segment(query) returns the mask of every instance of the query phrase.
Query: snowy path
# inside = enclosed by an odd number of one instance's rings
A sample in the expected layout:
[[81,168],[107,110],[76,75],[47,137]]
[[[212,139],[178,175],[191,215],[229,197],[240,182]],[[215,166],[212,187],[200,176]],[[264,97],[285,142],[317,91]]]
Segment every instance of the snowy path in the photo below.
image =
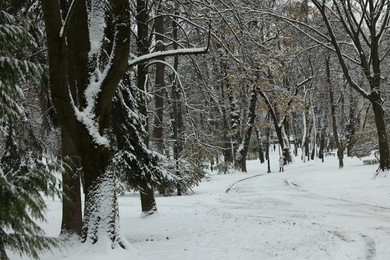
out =
[[[359,160],[347,159],[345,169],[338,170],[335,158],[328,158],[325,163],[314,161],[304,164],[298,161],[286,167],[284,173],[265,174],[265,166],[255,161],[248,162],[248,174],[239,173],[223,175],[213,175],[211,181],[203,183],[194,189],[196,193],[190,196],[174,197],[157,197],[159,214],[140,219],[140,203],[137,193],[120,197],[121,228],[124,235],[133,247],[131,251],[105,251],[98,248],[71,248],[62,252],[55,252],[55,256],[48,254],[41,259],[94,260],[112,259],[121,260],[130,259],[149,260],[155,259],[164,260],[184,259],[189,260],[227,260],[276,259],[301,260],[306,259],[361,260],[390,260],[390,177],[372,178],[376,166],[363,166]],[[56,234],[61,213],[59,201],[49,203],[49,220],[53,220],[45,227],[49,234]],[[276,165],[271,166],[276,169]]]
[[256,174],[257,162],[251,162],[249,174],[214,175],[212,182],[202,184],[193,196],[168,198],[158,198],[160,214],[149,219],[140,219],[133,216],[129,222],[136,224],[126,232],[128,238],[132,242],[141,259],[231,259],[390,259],[390,199],[389,192],[390,184],[387,178],[372,180],[372,174],[376,169],[362,166],[360,161],[351,161],[357,165],[352,165],[341,171],[337,170],[337,162],[331,161],[324,164],[319,163],[305,164],[298,163],[288,166],[285,173]]
[[331,195],[321,195],[312,190],[307,190],[294,182],[286,180],[286,183],[290,188],[298,190],[298,194],[300,202],[308,208],[314,209],[315,213],[322,217],[321,224],[326,225],[336,230],[331,232],[342,240],[351,244],[359,244],[364,243],[364,247],[359,247],[365,250],[361,256],[357,255],[357,259],[390,259],[390,249],[388,245],[390,244],[390,207],[367,203],[359,202],[355,200],[334,197]]
[[[297,186],[290,183],[286,177],[277,178],[273,176],[267,180],[254,180],[250,183],[239,183],[236,188],[237,195],[226,199],[225,203],[231,205],[243,204],[243,197],[248,208],[252,208],[250,215],[254,217],[269,218],[279,222],[292,222],[295,226],[299,225],[299,235],[307,236],[299,240],[302,244],[297,246],[295,241],[291,251],[301,250],[303,246],[304,251],[294,254],[298,259],[388,259],[390,255],[388,248],[390,233],[390,212],[389,208],[355,202],[319,195],[314,192],[301,189]],[[283,236],[296,240],[296,234],[287,228]],[[253,188],[264,190],[252,197],[247,192]],[[287,252],[280,259],[293,259],[291,252],[284,248]],[[311,244],[311,252],[305,252],[307,243]],[[315,241],[305,241],[306,237],[314,236]],[[311,228],[317,231],[313,234],[309,233]]]

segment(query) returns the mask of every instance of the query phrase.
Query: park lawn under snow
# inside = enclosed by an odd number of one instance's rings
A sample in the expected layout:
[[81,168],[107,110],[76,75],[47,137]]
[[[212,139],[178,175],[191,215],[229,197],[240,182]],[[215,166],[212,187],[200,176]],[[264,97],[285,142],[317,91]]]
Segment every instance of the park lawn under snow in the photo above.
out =
[[[78,241],[74,241],[65,248],[43,255],[41,259],[94,260],[113,259],[118,260],[133,259],[148,260],[157,259],[161,260],[174,259],[198,260],[219,259],[300,259],[371,259],[386,260],[390,258],[390,173],[373,178],[378,165],[364,166],[362,160],[346,158],[344,169],[339,170],[337,159],[333,157],[326,157],[324,164],[319,160],[303,163],[297,157],[292,164],[285,167],[285,173],[279,173],[277,163],[278,155],[275,151],[271,157],[271,165],[272,173],[266,174],[266,164],[261,164],[257,161],[248,161],[248,173],[235,173],[220,175],[214,172],[198,186],[194,188],[194,194],[180,197],[157,197],[158,214],[141,219],[139,194],[131,193],[119,198],[121,223],[121,231],[131,246],[128,250],[110,250],[104,241],[97,246],[81,245]],[[61,205],[59,200],[48,200],[47,222],[43,225],[49,236],[58,236],[61,218]],[[13,255],[12,260],[21,259]]]

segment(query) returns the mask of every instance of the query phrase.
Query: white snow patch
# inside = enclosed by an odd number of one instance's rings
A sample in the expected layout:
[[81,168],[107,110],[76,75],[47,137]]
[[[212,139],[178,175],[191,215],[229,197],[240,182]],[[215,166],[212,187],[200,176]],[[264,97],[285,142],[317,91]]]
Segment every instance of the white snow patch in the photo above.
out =
[[[373,178],[377,165],[366,166],[358,159],[345,158],[345,168],[339,171],[337,157],[326,157],[323,164],[320,159],[303,163],[296,157],[293,164],[286,165],[284,173],[278,173],[278,149],[270,152],[272,174],[267,174],[267,164],[260,164],[258,160],[247,162],[248,173],[218,174],[210,173],[211,179],[194,188],[195,194],[191,196],[157,197],[158,213],[141,219],[139,193],[129,193],[119,198],[121,226],[122,233],[133,247],[128,250],[109,249],[107,240],[97,245],[82,245],[77,241],[67,249],[42,256],[42,260],[55,259],[82,260],[113,259],[119,260],[136,259],[148,260],[156,259],[165,260],[172,259],[222,259],[226,260],[279,259],[299,260],[306,259],[332,259],[336,260],[365,259],[388,260],[390,255],[390,177]],[[48,235],[57,236],[61,220],[61,202],[48,200],[47,223],[42,225]],[[18,256],[11,255],[12,260],[22,259]]]
[[104,13],[105,13],[104,9],[105,1],[97,0],[91,0],[91,10],[89,20],[89,32],[90,42],[91,46],[89,55],[90,57],[100,52],[104,37],[104,30],[106,25],[105,22],[105,17]]

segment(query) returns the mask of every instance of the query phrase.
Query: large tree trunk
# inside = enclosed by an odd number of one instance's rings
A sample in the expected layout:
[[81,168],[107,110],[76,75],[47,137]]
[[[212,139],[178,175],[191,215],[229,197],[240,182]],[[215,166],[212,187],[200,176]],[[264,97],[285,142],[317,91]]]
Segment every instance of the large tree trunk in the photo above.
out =
[[[156,148],[159,153],[163,154],[165,149],[164,144],[164,130],[163,126],[164,120],[164,114],[165,76],[165,64],[162,63],[166,60],[163,57],[159,59],[156,65],[155,86],[154,103],[155,107],[154,120],[153,137]],[[162,51],[165,49],[164,44],[164,36],[163,38],[164,30],[164,15],[159,16],[160,13],[162,13],[162,3],[160,3],[157,14],[157,17],[155,23],[155,31],[156,47],[156,51]]]
[[65,236],[73,234],[81,235],[82,227],[82,213],[81,202],[80,179],[80,157],[78,154],[75,146],[72,139],[70,137],[63,129],[62,132],[62,155],[63,159],[67,164],[63,173],[62,174],[62,186],[63,192],[61,234],[65,235]]
[[117,196],[115,188],[115,177],[113,172],[107,168],[111,158],[110,150],[104,146],[94,146],[88,145],[93,141],[88,138],[84,138],[85,146],[82,152],[82,163],[85,176],[86,195],[85,199],[84,222],[82,236],[82,241],[85,242],[96,243],[101,235],[104,234],[112,241],[112,247],[116,247],[118,245],[124,248],[125,246],[119,233],[119,216]]
[[250,100],[249,105],[248,122],[245,128],[244,133],[244,137],[240,146],[243,149],[238,150],[236,153],[237,158],[235,159],[237,165],[238,165],[242,172],[247,172],[246,166],[246,162],[247,154],[249,149],[249,145],[252,134],[252,131],[254,123],[256,116],[257,91],[257,89],[254,85],[252,88]]
[[[149,18],[148,13],[148,8],[147,1],[143,0],[137,0],[137,13],[136,17],[137,23],[137,41],[138,57],[149,53],[149,31],[147,22]],[[145,216],[150,215],[157,211],[154,193],[154,189],[149,176],[140,177],[138,185],[140,190],[141,206],[142,211]],[[146,131],[148,132],[148,117],[146,103],[146,99],[145,94],[147,90],[146,87],[146,79],[148,72],[146,64],[142,63],[138,65],[137,85],[141,92],[139,100],[139,105],[140,113],[145,117],[146,121],[144,125]],[[145,142],[148,147],[149,141],[148,136],[145,136]]]
[[[66,128],[62,126],[61,133],[62,158],[66,160],[67,166],[62,175],[63,187],[63,207],[62,216],[61,233],[66,235],[70,233],[81,235],[82,225],[81,195],[80,188],[80,183],[81,163],[77,148]],[[77,96],[77,82],[84,81],[86,76],[82,71],[87,67],[83,63],[87,62],[88,44],[75,44],[75,42],[83,42],[85,35],[83,35],[84,30],[76,26],[82,19],[83,14],[86,10],[79,7],[76,13],[77,17],[72,20],[67,39],[67,59],[70,61],[67,63],[68,69],[68,80],[73,97]],[[62,19],[65,20],[69,7],[67,1],[61,0]],[[74,63],[75,60],[77,60],[77,56],[83,56],[82,62]]]
[[[94,243],[101,239],[105,241],[104,236],[111,241],[111,247],[125,246],[119,233],[119,220],[117,199],[114,187],[114,177],[107,167],[111,158],[109,143],[106,133],[110,127],[111,101],[117,87],[128,67],[128,57],[130,49],[129,39],[130,35],[130,17],[129,2],[125,0],[114,0],[112,9],[115,25],[115,36],[109,64],[103,64],[99,62],[97,53],[90,55],[86,49],[90,49],[88,14],[88,2],[84,0],[74,1],[73,15],[65,16],[70,18],[64,26],[59,1],[43,0],[42,4],[46,30],[48,49],[50,87],[54,107],[58,115],[61,126],[67,132],[77,148],[77,154],[81,155],[81,162],[85,179],[86,193],[82,240]],[[68,33],[77,33],[80,41],[73,40],[73,54],[72,59],[68,58],[68,47],[66,40]],[[101,77],[99,83],[100,91],[93,95],[89,95],[85,92],[89,86],[90,82],[96,83],[96,77]],[[70,83],[69,68],[75,68],[77,84]],[[95,73],[98,68],[97,63],[102,66],[106,65],[105,73],[99,76]],[[85,122],[86,109],[93,123]],[[92,4],[99,7],[100,1],[94,0]],[[78,89],[72,89],[75,85]]]
[[[221,63],[223,78],[224,78],[221,82],[221,96],[222,102],[221,106],[222,114],[223,137],[223,150],[224,162],[226,162],[233,163],[234,159],[233,160],[232,144],[231,139],[229,135],[229,124],[226,110],[225,101],[226,97],[225,92],[225,88],[227,89],[228,84],[229,84],[227,76],[227,65],[225,61],[222,61]],[[223,60],[223,57],[221,57],[221,60]]]
[[372,105],[374,114],[375,116],[375,123],[376,125],[379,144],[380,165],[380,169],[383,170],[389,170],[390,168],[390,153],[388,143],[388,139],[384,117],[384,112],[382,104],[383,102],[380,97],[379,95],[377,96],[371,96],[370,101]]
[[[173,111],[173,133],[174,145],[173,150],[174,158],[176,165],[176,175],[181,179],[181,172],[179,168],[179,164],[180,156],[184,149],[183,144],[183,135],[182,137],[183,129],[183,118],[182,109],[181,90],[179,86],[175,76],[173,74],[172,79],[172,96],[173,100],[172,105]],[[179,26],[177,18],[174,18],[172,22],[173,31],[172,32],[172,37],[174,41],[173,48],[176,50],[178,47],[178,34]],[[178,71],[179,61],[179,56],[175,54],[174,58],[174,62],[173,67],[175,71]],[[179,181],[177,184],[177,195],[180,196],[182,195],[182,188]],[[176,8],[175,15],[178,15],[178,9],[177,5]]]

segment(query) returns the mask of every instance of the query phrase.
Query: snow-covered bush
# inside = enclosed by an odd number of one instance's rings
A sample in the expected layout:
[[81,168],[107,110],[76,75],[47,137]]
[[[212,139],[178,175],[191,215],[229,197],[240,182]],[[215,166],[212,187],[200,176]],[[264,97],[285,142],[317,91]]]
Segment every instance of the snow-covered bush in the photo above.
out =
[[221,162],[214,166],[214,168],[218,173],[219,174],[223,174],[221,173],[226,174],[232,172],[234,169],[233,164],[230,162]]
[[41,228],[34,220],[45,221],[44,213],[46,206],[43,196],[52,196],[59,193],[56,183],[56,177],[51,173],[57,168],[57,163],[53,163],[47,164],[47,160],[43,160],[36,158],[33,153],[24,153],[11,146],[5,152],[1,159],[0,170],[0,259],[4,260],[8,259],[5,249],[9,249],[21,255],[26,255],[31,258],[38,259],[38,254],[48,250],[52,247],[59,244],[59,240],[44,236],[44,232]]
[[206,174],[200,165],[193,161],[179,160],[177,165],[175,161],[166,161],[164,166],[170,174],[171,178],[167,178],[163,179],[156,184],[156,188],[161,195],[167,196],[172,195],[177,191],[178,186],[183,194],[190,194],[192,186],[197,186],[205,176]]

